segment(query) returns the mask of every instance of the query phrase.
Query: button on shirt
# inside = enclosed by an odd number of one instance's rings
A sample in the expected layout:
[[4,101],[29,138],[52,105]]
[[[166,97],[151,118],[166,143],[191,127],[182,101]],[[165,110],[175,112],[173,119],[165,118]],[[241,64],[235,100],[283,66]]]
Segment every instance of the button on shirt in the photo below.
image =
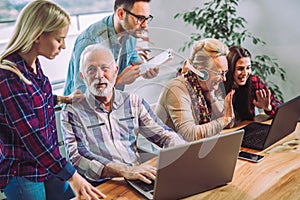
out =
[[147,139],[161,147],[166,147],[175,145],[185,143],[183,139],[160,121],[153,112],[148,104],[141,98],[133,94],[129,94],[115,89],[113,100],[112,111],[108,112],[104,110],[100,102],[97,100],[87,91],[85,100],[77,104],[70,104],[65,107],[61,113],[62,127],[65,140],[71,159],[78,172],[84,175],[91,180],[98,180],[101,176],[102,171],[105,165],[110,162],[114,162],[123,163],[129,165],[136,165],[140,163],[136,145],[137,137],[138,133],[144,135]]
[[[79,89],[84,93],[86,89],[86,86],[82,79],[81,79],[79,71],[80,67],[80,57],[82,52],[87,46],[98,43],[103,45],[107,47],[112,51],[115,61],[117,62],[121,45],[117,35],[114,29],[113,22],[113,15],[110,15],[95,23],[90,26],[79,35],[76,40],[74,46],[73,50],[69,64],[65,86],[64,91],[64,95],[68,95],[72,93],[75,89]],[[127,55],[126,63],[123,63],[127,66],[119,66],[119,75],[123,70],[123,69],[130,65],[130,62],[135,63],[141,61],[137,53],[136,48],[136,40],[133,36],[129,36],[125,43],[127,52],[126,57]]]
[[20,71],[28,80],[32,82],[32,85],[28,85],[23,81],[14,73],[7,70],[0,69],[0,161],[0,189],[4,188],[13,176],[21,176],[35,182],[40,182],[45,180],[51,173],[56,174],[60,179],[67,180],[75,173],[75,168],[62,157],[59,152],[55,118],[53,106],[54,102],[50,83],[48,79],[43,73],[38,58],[36,62],[37,70],[37,74],[34,73],[32,68],[26,64],[24,60],[16,53],[5,58],[15,63]]

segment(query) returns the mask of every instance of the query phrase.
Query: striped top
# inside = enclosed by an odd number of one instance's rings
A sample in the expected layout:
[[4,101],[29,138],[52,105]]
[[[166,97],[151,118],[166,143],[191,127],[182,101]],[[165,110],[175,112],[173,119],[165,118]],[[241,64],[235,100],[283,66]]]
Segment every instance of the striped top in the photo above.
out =
[[86,99],[79,103],[68,104],[62,111],[61,116],[63,133],[70,158],[72,162],[79,172],[91,180],[98,180],[101,176],[102,171],[105,165],[111,162],[123,163],[129,165],[136,165],[140,163],[139,157],[136,144],[138,134],[141,134],[152,142],[161,147],[166,147],[184,143],[186,142],[180,136],[165,125],[161,121],[153,112],[148,104],[141,98],[134,94],[130,94],[118,90],[114,90],[112,108],[111,112],[107,112],[103,107],[100,101],[96,99],[87,90],[86,95]]

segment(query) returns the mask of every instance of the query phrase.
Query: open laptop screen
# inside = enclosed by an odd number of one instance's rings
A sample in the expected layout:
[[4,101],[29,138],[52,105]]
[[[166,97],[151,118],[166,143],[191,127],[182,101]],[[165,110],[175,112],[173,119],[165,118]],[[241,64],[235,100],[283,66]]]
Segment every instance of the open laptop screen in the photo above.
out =
[[219,186],[224,185],[231,181],[234,171],[244,131],[243,129],[229,133],[215,136],[186,144],[160,150],[158,159],[156,180],[154,186],[154,191],[142,192],[141,189],[136,189],[149,199],[178,199],[212,189]]

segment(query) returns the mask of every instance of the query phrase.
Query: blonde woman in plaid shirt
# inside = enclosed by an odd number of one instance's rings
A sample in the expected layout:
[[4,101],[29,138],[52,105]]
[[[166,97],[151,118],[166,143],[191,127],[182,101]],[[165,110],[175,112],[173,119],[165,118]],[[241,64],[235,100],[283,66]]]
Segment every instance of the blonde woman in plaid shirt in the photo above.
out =
[[65,38],[68,32],[70,21],[69,15],[61,8],[53,2],[45,0],[36,0],[30,2],[21,12],[17,21],[15,31],[4,52],[0,57],[0,88],[1,86],[0,96],[0,189],[3,190],[8,199],[30,200],[53,199],[69,199],[75,197],[73,191],[75,192],[77,197],[84,195],[86,199],[97,199],[105,196],[90,184],[76,172],[75,168],[60,155],[58,144],[54,110],[54,100],[50,83],[48,79],[43,73],[38,56],[43,56],[49,59],[54,59],[65,46]]

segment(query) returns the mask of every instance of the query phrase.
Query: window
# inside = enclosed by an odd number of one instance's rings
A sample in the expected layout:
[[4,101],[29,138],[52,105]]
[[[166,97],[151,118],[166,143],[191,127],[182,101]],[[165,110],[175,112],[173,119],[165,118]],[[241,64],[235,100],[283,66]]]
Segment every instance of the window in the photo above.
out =
[[[68,35],[66,39],[66,44],[67,48],[60,53],[54,60],[48,60],[42,57],[40,58],[42,63],[44,72],[49,78],[53,86],[54,94],[62,94],[64,83],[66,77],[69,59],[73,48],[73,45],[77,36],[80,32],[86,28],[91,24],[112,13],[113,11],[113,5],[114,1],[102,0],[84,0],[86,1],[78,0],[53,0],[64,8],[70,13],[71,17],[71,24]],[[1,31],[0,38],[0,52],[2,52],[13,30],[15,21],[20,11],[30,0],[2,0],[0,3],[0,27]]]

